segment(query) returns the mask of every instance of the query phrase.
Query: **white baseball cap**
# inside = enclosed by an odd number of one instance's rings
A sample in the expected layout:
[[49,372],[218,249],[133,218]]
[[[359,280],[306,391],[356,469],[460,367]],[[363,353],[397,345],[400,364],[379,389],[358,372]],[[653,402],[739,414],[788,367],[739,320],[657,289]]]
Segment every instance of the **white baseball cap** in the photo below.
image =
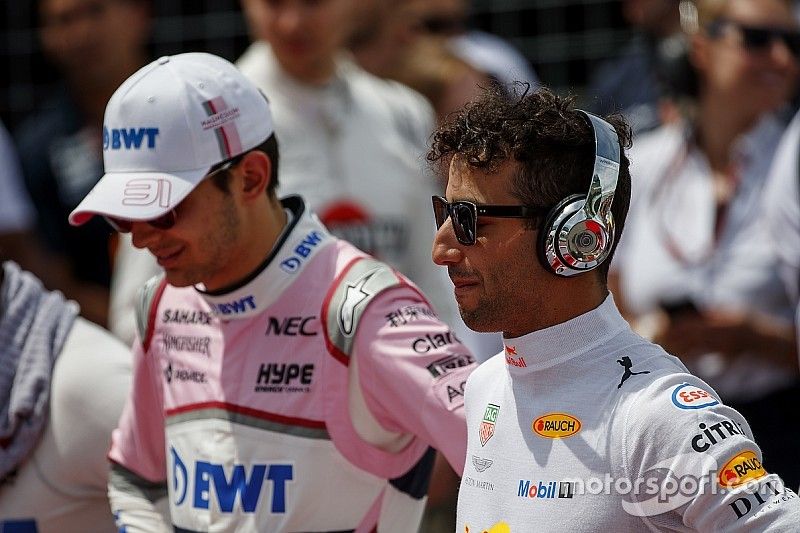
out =
[[196,187],[212,166],[259,146],[275,131],[269,105],[264,95],[231,63],[219,57],[204,53],[186,53],[163,57],[138,70],[115,91],[106,108],[103,130],[103,151],[105,174],[68,218],[72,225],[84,224],[96,214],[129,220],[152,220],[172,210]]

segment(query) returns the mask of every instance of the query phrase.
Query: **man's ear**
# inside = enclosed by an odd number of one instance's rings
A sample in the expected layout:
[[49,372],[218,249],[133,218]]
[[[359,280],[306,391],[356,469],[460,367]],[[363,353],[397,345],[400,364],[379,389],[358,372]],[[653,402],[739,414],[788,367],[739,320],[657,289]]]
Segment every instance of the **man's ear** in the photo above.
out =
[[270,182],[272,162],[265,153],[255,150],[248,153],[242,160],[240,164],[240,171],[242,178],[240,185],[240,191],[244,199],[248,199],[257,198],[261,196],[266,196],[266,190]]

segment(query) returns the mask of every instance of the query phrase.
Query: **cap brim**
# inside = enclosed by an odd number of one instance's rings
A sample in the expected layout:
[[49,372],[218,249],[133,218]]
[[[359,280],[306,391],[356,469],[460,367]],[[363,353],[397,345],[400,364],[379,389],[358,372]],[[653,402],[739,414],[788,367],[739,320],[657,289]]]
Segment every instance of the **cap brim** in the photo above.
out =
[[151,220],[159,217],[174,208],[193,190],[206,174],[208,169],[199,169],[190,171],[163,173],[165,172],[114,172],[105,174],[84,199],[69,215],[69,223],[75,227],[87,222],[95,215],[107,216],[134,221]]

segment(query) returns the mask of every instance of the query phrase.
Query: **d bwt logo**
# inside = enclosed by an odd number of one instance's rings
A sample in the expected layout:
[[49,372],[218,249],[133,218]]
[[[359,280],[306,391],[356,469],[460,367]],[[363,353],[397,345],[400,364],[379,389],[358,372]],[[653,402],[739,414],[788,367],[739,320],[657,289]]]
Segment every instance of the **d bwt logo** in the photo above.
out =
[[299,269],[304,260],[308,258],[325,237],[325,234],[317,231],[311,231],[294,249],[294,255],[283,260],[280,264],[281,269],[288,273],[294,273]]
[[148,149],[154,149],[156,145],[156,138],[159,133],[159,128],[155,127],[123,128],[109,128],[104,125],[103,132],[103,150],[135,149],[139,150],[145,142]]
[[216,495],[216,502],[220,511],[224,513],[232,513],[238,506],[245,513],[254,513],[266,481],[271,481],[272,493],[270,503],[270,513],[286,513],[286,492],[287,482],[293,480],[293,466],[289,464],[252,464],[248,473],[244,464],[234,464],[229,476],[224,465],[203,461],[195,461],[191,472],[174,448],[170,447],[171,457],[173,461],[172,476],[172,499],[174,506],[179,507],[185,503],[188,495],[191,499],[191,506],[196,509],[207,509],[211,508],[212,490]]

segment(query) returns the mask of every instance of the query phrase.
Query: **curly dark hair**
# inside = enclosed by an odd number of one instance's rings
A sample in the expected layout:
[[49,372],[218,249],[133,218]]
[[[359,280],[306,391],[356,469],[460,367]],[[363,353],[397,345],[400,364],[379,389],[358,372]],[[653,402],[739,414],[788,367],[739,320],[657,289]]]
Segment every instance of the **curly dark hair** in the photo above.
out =
[[[498,88],[487,88],[480,97],[449,118],[433,135],[432,147],[427,156],[429,162],[440,165],[439,171],[445,175],[453,156],[462,157],[471,166],[482,170],[491,176],[504,161],[511,159],[520,163],[520,171],[513,177],[511,194],[523,205],[546,212],[568,196],[575,194],[586,194],[592,175],[595,153],[594,135],[587,119],[573,108],[574,96],[562,97],[543,87],[532,92],[529,84],[516,84],[511,92]],[[620,114],[603,118],[615,128],[621,145],[621,158],[618,182],[612,206],[616,230],[614,250],[623,230],[630,202],[631,188],[629,161],[624,152],[631,144],[632,136],[630,127]],[[607,280],[608,269],[614,252],[613,248],[607,259],[598,269],[603,283]],[[543,220],[531,222],[538,226]]]

